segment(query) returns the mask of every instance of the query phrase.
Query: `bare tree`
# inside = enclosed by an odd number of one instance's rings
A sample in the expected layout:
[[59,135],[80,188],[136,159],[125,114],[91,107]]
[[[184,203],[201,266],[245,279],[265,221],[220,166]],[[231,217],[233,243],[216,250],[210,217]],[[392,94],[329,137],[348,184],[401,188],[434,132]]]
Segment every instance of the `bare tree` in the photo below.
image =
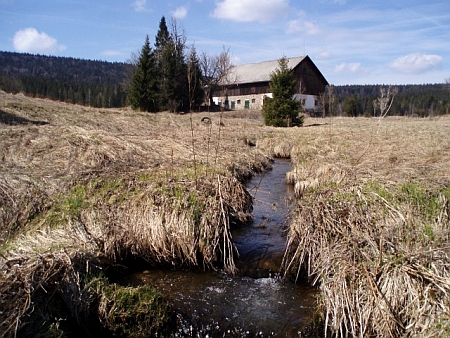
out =
[[237,81],[236,75],[233,76],[232,69],[234,66],[231,61],[229,50],[224,47],[222,52],[219,55],[217,61],[218,74],[217,83],[221,88],[221,96],[223,97],[225,105],[222,105],[221,110],[225,109],[227,104],[228,97],[227,96],[227,90],[229,85]]
[[224,47],[223,51],[219,55],[213,56],[203,53],[200,58],[200,67],[202,72],[203,78],[203,86],[208,103],[208,108],[210,107],[212,98],[212,93],[217,87],[222,86],[222,96],[226,94],[226,86],[232,82],[231,74],[233,66],[230,55],[229,50]]
[[175,50],[179,55],[181,58],[184,54],[184,50],[186,46],[186,43],[187,37],[185,29],[181,25],[176,19],[172,17],[169,24],[170,26],[170,36],[175,46]]
[[328,104],[329,108],[329,112],[330,116],[332,116],[334,112],[334,104],[335,100],[334,89],[333,85],[328,85],[326,88]]
[[227,49],[226,50],[223,46],[223,50],[218,56],[216,62],[217,62],[217,66],[216,66],[218,71],[217,76],[217,83],[221,84],[225,84],[227,85],[231,83],[235,80],[232,76],[232,69],[234,66],[231,61],[231,57],[230,55],[229,48]]
[[319,99],[322,109],[322,117],[323,119],[326,115],[326,111],[328,106],[328,113],[331,117],[332,116],[334,108],[334,104],[335,98],[332,85],[327,85],[324,92],[319,94]]
[[319,95],[319,99],[322,110],[322,118],[324,118],[326,114],[326,112],[327,96],[325,92],[321,92]]
[[378,123],[379,124],[383,118],[387,115],[393,103],[395,96],[398,92],[398,87],[394,87],[390,86],[388,87],[380,87],[380,97],[377,98],[374,102],[374,110],[379,107],[380,113]]
[[207,99],[208,111],[211,104],[212,97],[211,96],[213,88],[216,86],[216,82],[218,71],[216,59],[217,59],[217,56],[211,56],[203,52],[200,58],[200,66],[203,76],[202,81],[202,85],[205,92],[205,95]]

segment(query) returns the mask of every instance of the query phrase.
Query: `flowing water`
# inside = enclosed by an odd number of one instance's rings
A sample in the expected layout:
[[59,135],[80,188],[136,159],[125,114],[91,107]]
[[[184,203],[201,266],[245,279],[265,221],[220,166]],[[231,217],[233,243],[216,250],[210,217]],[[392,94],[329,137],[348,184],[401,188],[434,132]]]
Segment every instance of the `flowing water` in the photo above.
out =
[[235,277],[219,272],[211,272],[152,270],[137,272],[127,276],[122,282],[132,285],[148,284],[154,287],[171,300],[179,313],[177,328],[172,332],[172,337],[299,337],[302,329],[311,322],[314,309],[316,290],[306,285],[301,285],[279,278],[279,269],[286,244],[285,231],[288,222],[289,210],[289,202],[292,197],[290,187],[284,184],[285,173],[290,169],[290,162],[276,160],[272,170],[254,177],[248,182],[247,187],[254,197],[253,221],[249,224],[232,231],[233,239],[240,254],[236,262],[239,272]]

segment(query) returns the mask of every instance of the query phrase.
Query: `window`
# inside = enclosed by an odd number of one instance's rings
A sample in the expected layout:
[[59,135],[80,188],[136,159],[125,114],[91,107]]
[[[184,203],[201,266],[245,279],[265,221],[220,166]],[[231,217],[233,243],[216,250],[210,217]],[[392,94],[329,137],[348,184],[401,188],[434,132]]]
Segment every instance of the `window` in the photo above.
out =
[[253,97],[252,102],[253,103],[257,102],[256,101]]
[[245,109],[249,109],[250,107],[250,101],[249,100],[245,100],[245,104],[244,107]]
[[241,100],[239,98],[237,101],[238,106],[239,105],[241,104]]

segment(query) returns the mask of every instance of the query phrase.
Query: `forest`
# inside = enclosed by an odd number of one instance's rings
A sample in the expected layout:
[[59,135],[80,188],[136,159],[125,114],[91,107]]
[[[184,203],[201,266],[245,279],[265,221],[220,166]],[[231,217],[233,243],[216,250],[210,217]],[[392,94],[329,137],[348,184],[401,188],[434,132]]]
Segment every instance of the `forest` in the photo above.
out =
[[[441,84],[403,85],[395,86],[397,90],[397,94],[395,95],[389,115],[412,116],[416,116],[423,117],[428,116],[441,115],[450,113],[450,83],[443,83]],[[334,115],[361,116],[372,116],[377,113],[374,109],[374,103],[380,95],[380,87],[389,87],[386,85],[348,85],[346,86],[334,86],[333,90],[335,97],[335,105],[331,110]]]
[[21,92],[32,97],[52,99],[70,103],[96,107],[122,107],[126,105],[126,97],[132,72],[132,65],[125,63],[115,63],[100,61],[84,60],[80,59],[9,52],[0,52],[0,89],[6,92],[15,93]]
[[[115,63],[103,61],[91,60],[0,51],[0,89],[6,92],[15,93],[22,92],[29,96],[57,100],[70,103],[96,107],[123,107],[129,104],[127,98],[135,67],[130,63]],[[441,83],[439,84],[405,85],[397,85],[398,91],[388,115],[421,116],[429,116],[446,114],[450,113],[450,83]],[[366,116],[374,116],[374,102],[380,94],[380,87],[385,85],[346,85],[342,86],[333,86],[334,102],[333,107],[327,109],[327,115]]]

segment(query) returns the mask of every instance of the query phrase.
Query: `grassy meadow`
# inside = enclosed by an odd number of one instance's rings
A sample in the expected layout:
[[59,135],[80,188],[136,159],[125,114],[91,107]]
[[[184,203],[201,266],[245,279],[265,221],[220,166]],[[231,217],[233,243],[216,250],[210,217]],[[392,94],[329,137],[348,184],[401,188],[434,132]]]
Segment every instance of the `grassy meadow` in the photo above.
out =
[[150,288],[128,289],[108,282],[107,272],[127,259],[142,259],[153,265],[180,268],[224,269],[232,274],[236,269],[233,258],[236,253],[230,233],[230,228],[251,218],[252,198],[243,185],[246,178],[270,167],[273,157],[290,157],[293,165],[285,180],[295,186],[296,205],[289,231],[283,268],[288,278],[305,278],[321,289],[317,313],[330,332],[339,336],[423,336],[450,335],[449,304],[450,281],[449,276],[450,118],[345,118],[305,119],[305,127],[281,129],[263,126],[260,112],[199,113],[182,115],[141,113],[126,109],[96,109],[0,92],[0,330],[7,336],[37,332],[57,335],[65,332],[61,313],[67,313],[80,325],[97,325],[114,334],[132,336],[138,332],[161,333],[172,320],[170,305]]
[[320,306],[325,324],[329,331],[339,336],[418,337],[450,336],[449,308],[450,276],[450,229],[449,210],[450,188],[450,119],[446,117],[423,119],[390,117],[381,120],[362,118],[342,118],[324,119],[319,126],[302,128],[300,133],[292,130],[286,131],[286,138],[292,145],[291,155],[293,167],[285,179],[294,186],[298,203],[289,231],[289,238],[284,260],[284,270],[297,278],[306,277],[321,290]]

